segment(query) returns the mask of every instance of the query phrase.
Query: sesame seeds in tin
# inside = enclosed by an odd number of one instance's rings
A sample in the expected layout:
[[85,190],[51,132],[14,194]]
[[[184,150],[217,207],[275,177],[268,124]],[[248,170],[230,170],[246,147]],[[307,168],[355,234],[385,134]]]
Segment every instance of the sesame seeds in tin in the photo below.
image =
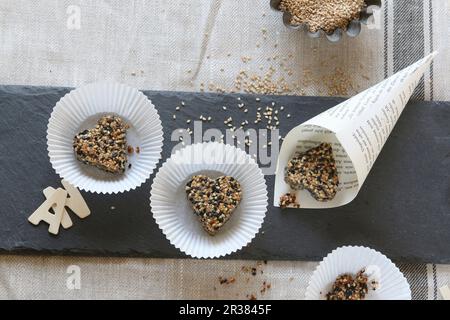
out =
[[280,10],[289,13],[291,17],[290,25],[297,25],[306,24],[310,32],[315,32],[322,30],[327,33],[331,33],[338,29],[346,30],[350,22],[353,20],[359,19],[360,13],[365,6],[365,0],[299,0],[281,0],[279,7]]

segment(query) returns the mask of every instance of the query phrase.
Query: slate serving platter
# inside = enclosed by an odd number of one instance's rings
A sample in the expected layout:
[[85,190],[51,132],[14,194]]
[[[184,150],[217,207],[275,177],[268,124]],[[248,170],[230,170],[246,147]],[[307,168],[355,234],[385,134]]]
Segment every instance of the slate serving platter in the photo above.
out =
[[[409,102],[357,198],[349,205],[339,208],[323,210],[281,210],[272,206],[274,176],[266,176],[270,198],[268,212],[261,231],[248,247],[226,258],[239,259],[297,260],[318,260],[340,245],[364,245],[379,250],[394,260],[405,262],[450,263],[450,102]],[[53,107],[62,96],[69,92],[69,88],[28,87],[23,86],[0,86],[0,252],[20,254],[90,255],[103,256],[134,256],[168,258],[181,258],[186,256],[170,245],[152,218],[149,206],[151,179],[135,191],[117,195],[83,194],[92,211],[92,215],[83,221],[72,215],[74,226],[68,230],[61,229],[59,236],[52,236],[47,231],[48,226],[43,223],[36,227],[27,222],[27,218],[44,200],[41,190],[50,185],[58,188],[60,180],[50,165],[46,148],[46,126]],[[223,122],[226,115],[237,119],[255,119],[239,110],[237,96],[231,95],[149,91],[145,93],[155,104],[162,119],[165,132],[164,140],[163,159],[167,158],[176,142],[170,142],[173,129],[187,126],[186,119],[197,119],[200,114],[213,117],[213,121],[204,125],[204,129],[215,127],[224,129]],[[257,103],[254,96],[239,95],[252,115],[256,108],[274,102],[285,107],[284,114],[291,113],[291,118],[282,117],[281,132],[283,136],[294,126],[341,102],[341,98],[296,97],[292,96],[260,97],[262,101]],[[172,119],[175,108],[182,100],[186,102],[186,107],[177,112],[177,120]],[[227,112],[222,110],[223,105],[228,106]]]

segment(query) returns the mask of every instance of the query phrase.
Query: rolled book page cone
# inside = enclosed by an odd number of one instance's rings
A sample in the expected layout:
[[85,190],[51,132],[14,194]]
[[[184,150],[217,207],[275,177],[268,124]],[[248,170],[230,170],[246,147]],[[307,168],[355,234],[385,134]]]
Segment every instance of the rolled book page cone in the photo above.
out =
[[[328,110],[292,129],[286,137],[281,148],[277,165],[274,196],[274,206],[280,207],[280,197],[285,194],[294,193],[301,208],[327,208],[338,207],[349,203],[356,197],[366,178],[418,83],[430,64],[437,52],[435,52],[365,91]],[[292,157],[297,153],[306,151],[317,146],[322,143],[327,143],[331,144],[338,174],[339,182],[338,190],[334,198],[328,201],[318,201],[306,190],[292,190],[289,184],[285,182],[285,168]]]

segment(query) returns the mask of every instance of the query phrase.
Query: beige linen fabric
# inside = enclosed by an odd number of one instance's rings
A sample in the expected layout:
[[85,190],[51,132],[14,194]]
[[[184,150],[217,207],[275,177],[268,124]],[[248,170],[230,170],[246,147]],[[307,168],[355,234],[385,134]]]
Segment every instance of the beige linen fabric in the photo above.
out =
[[[1,256],[0,297],[10,299],[182,299],[247,299],[247,295],[254,295],[259,298],[276,299],[298,299],[303,297],[312,271],[317,263],[295,262],[269,262],[260,266],[256,262],[246,261],[226,261],[170,259],[88,258],[56,257],[33,257]],[[67,289],[66,283],[69,276],[66,269],[72,265],[80,266],[81,273],[81,289]],[[219,285],[218,276],[227,277],[235,277],[235,283]],[[256,267],[258,271],[256,276],[241,271],[243,266],[249,268]],[[271,288],[261,295],[264,280],[271,284]]]
[[[433,69],[427,73],[419,98],[450,101],[450,48],[449,0],[412,1],[406,0],[387,1],[369,29],[365,26],[357,39],[344,38],[339,44],[333,44],[323,39],[311,39],[301,32],[285,29],[281,23],[281,14],[270,10],[267,0],[156,0],[112,1],[88,0],[1,0],[0,8],[0,84],[75,86],[98,80],[111,79],[143,89],[192,91],[205,90],[234,91],[236,77],[242,70],[251,76],[264,77],[271,65],[276,70],[272,78],[278,89],[281,78],[293,94],[320,95],[352,95],[374,84],[432,50],[441,50]],[[168,299],[244,299],[253,294],[260,298],[301,299],[317,262],[269,262],[258,267],[258,276],[253,276],[241,270],[242,266],[250,267],[258,265],[253,261],[215,261],[58,257],[35,257],[0,255],[0,298],[61,299],[103,299],[107,298]],[[410,281],[415,299],[438,299],[437,287],[450,283],[450,267],[431,265],[402,265],[402,269]],[[68,277],[67,268],[72,265],[79,266],[81,271],[81,289],[69,290],[66,284]],[[237,278],[233,284],[219,285],[218,276]],[[419,12],[422,16],[420,24],[413,18],[408,21],[408,12]],[[73,28],[73,16],[80,9],[80,28]],[[260,292],[264,281],[272,285],[264,294]]]

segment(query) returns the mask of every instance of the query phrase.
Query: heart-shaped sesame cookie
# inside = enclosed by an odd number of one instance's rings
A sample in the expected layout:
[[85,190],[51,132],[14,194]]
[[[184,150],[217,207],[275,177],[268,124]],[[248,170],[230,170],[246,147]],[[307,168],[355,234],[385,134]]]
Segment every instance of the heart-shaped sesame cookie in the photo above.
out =
[[212,236],[218,232],[230,218],[242,199],[242,191],[240,183],[234,178],[229,176],[221,176],[215,179],[212,179],[204,175],[197,175],[192,177],[186,185],[186,192],[188,200],[192,203],[192,207],[195,213],[198,217],[205,231]]
[[73,146],[77,159],[82,162],[96,167],[104,171],[110,172],[116,174],[124,173],[127,160],[127,149],[126,132],[129,127],[119,116],[108,115],[103,117],[98,120],[97,124],[94,128],[82,131],[74,137]]
[[323,143],[318,146],[310,149],[303,153],[298,153],[289,161],[285,171],[285,181],[290,185],[291,189],[296,190],[306,189],[318,201],[325,201],[332,200],[336,195],[339,184],[338,174],[331,144],[327,143]]

